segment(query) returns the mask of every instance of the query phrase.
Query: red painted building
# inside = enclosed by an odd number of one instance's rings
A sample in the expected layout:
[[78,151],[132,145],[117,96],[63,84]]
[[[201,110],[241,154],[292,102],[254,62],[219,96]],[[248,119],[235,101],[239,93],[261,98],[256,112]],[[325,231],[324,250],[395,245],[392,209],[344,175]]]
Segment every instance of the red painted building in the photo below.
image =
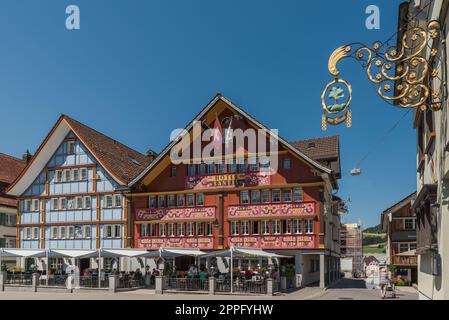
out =
[[[207,251],[225,249],[232,246],[261,248],[294,256],[291,262],[296,264],[296,272],[303,285],[319,281],[322,287],[338,278],[339,254],[339,201],[332,195],[338,188],[337,180],[340,176],[339,145],[338,136],[293,142],[288,142],[273,133],[257,141],[257,153],[245,139],[241,149],[233,149],[231,155],[244,154],[244,159],[231,161],[218,156],[196,158],[193,153],[194,138],[189,152],[190,164],[172,164],[171,155],[187,148],[178,148],[179,140],[171,142],[146,169],[130,185],[132,191],[128,195],[132,217],[133,230],[129,230],[130,246],[155,250],[161,247],[180,248],[193,248]],[[223,126],[223,137],[227,136],[228,130],[270,130],[223,96],[217,95],[195,118],[186,128],[191,139],[194,135],[194,123],[201,123],[202,132],[208,128],[216,128],[217,121]],[[278,165],[267,164],[259,152],[264,139],[270,147],[267,154],[276,159]],[[208,142],[198,142],[204,150]],[[270,167],[276,169],[270,174]]]

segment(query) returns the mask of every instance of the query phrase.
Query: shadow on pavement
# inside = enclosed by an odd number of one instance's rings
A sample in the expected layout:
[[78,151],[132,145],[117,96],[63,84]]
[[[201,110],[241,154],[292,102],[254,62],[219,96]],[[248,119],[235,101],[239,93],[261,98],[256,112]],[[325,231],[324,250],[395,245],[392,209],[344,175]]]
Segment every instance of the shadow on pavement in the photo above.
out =
[[333,289],[367,289],[367,287],[366,282],[362,279],[357,279],[343,278],[338,281],[338,282],[328,288]]

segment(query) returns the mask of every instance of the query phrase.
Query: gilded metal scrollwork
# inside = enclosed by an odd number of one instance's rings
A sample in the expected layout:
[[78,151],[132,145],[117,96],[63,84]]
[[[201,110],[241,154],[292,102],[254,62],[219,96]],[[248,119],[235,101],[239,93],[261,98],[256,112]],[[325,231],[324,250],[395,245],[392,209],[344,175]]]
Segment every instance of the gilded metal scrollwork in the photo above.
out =
[[[440,22],[431,20],[425,28],[417,26],[411,27],[404,31],[400,42],[395,46],[390,46],[386,43],[376,42],[371,47],[358,43],[343,46],[335,50],[329,58],[328,69],[330,74],[336,78],[326,86],[321,97],[324,113],[322,119],[322,129],[327,130],[327,124],[336,125],[340,124],[346,120],[349,128],[352,124],[350,105],[352,98],[352,92],[351,85],[346,81],[340,78],[339,62],[348,58],[353,58],[361,63],[370,81],[377,86],[377,93],[385,101],[392,105],[402,108],[419,108],[424,111],[429,108],[435,111],[440,110],[443,98],[440,91],[432,90],[431,84],[433,79],[439,77],[438,69],[433,69],[432,62],[438,54],[438,43],[441,39]],[[333,104],[327,104],[333,99]],[[344,103],[340,101],[344,97]]]

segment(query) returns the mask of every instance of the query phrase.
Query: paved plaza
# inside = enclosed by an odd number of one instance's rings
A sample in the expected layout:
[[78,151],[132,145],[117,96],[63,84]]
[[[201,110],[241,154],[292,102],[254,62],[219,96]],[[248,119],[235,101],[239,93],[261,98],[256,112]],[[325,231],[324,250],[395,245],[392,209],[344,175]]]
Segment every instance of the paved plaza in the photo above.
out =
[[[380,300],[380,293],[378,289],[373,287],[367,288],[364,280],[354,279],[342,279],[335,285],[327,289],[323,289],[316,287],[308,287],[294,292],[281,294],[273,296],[263,296],[221,295],[195,294],[170,294],[156,295],[154,290],[138,290],[129,292],[117,293],[50,293],[8,292],[0,292],[0,300],[196,300],[194,301],[203,300]],[[416,300],[419,296],[414,288],[398,288],[396,300]]]

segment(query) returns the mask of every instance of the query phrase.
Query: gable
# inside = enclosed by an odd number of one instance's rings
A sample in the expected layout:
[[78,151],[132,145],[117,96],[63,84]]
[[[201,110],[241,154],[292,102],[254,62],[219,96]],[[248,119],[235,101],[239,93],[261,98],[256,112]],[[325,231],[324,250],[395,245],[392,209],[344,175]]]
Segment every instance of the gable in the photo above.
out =
[[[291,145],[285,140],[271,132],[270,132],[268,128],[260,123],[248,114],[228,100],[219,94],[194,118],[185,129],[192,139],[193,131],[193,124],[196,120],[200,122],[204,121],[209,127],[213,127],[216,116],[225,113],[229,110],[231,112],[241,116],[247,123],[251,127],[255,129],[263,129],[268,136],[277,140],[280,148],[284,149],[289,153],[312,168],[324,173],[331,174],[332,170],[329,169],[310,158]],[[176,145],[177,141],[172,141],[150,165],[129,184],[131,187],[141,181],[146,185],[150,184],[167,166],[171,165],[170,154],[171,149]]]

